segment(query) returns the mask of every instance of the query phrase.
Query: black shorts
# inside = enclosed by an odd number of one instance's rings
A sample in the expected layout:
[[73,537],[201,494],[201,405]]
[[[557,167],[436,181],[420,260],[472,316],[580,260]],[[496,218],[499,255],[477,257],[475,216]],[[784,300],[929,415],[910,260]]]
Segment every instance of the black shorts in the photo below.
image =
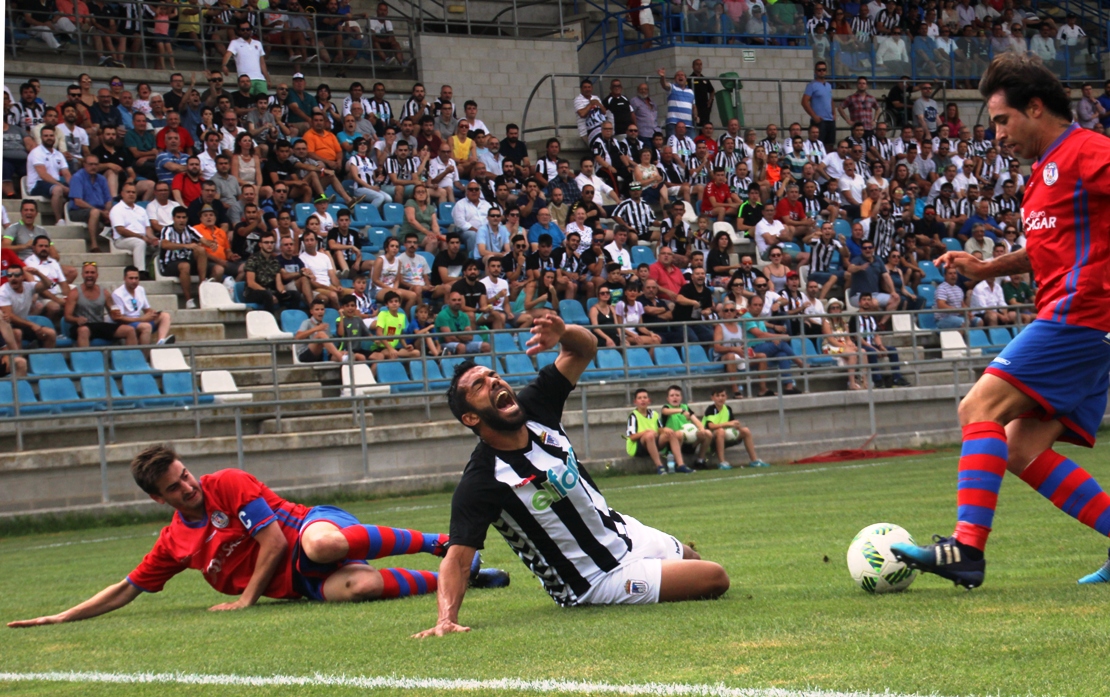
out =
[[177,277],[180,273],[178,267],[183,262],[188,262],[191,275],[198,275],[197,262],[190,251],[190,256],[186,259],[180,259],[173,261],[165,262],[160,259],[158,261],[160,273],[165,276]]
[[298,356],[300,363],[307,363],[324,362],[326,359],[326,351],[321,351],[320,355],[314,354],[306,345],[299,349],[301,350]]
[[[115,323],[103,322],[90,322],[83,326],[90,328],[90,339],[100,339],[108,341],[114,341],[116,332],[120,325]],[[79,325],[69,324],[67,335],[76,342]]]

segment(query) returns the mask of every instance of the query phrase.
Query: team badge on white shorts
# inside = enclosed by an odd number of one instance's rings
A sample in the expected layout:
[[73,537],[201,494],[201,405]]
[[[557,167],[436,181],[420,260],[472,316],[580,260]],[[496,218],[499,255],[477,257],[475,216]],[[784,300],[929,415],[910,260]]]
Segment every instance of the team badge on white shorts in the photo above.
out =
[[1043,171],[1043,180],[1046,185],[1050,186],[1056,183],[1059,175],[1058,168],[1055,162],[1050,162],[1045,167]]
[[625,584],[625,590],[626,594],[635,596],[648,594],[649,589],[649,585],[646,581],[638,580],[628,580]]
[[226,528],[229,523],[228,515],[221,511],[215,511],[211,514],[210,519],[214,527],[221,529]]

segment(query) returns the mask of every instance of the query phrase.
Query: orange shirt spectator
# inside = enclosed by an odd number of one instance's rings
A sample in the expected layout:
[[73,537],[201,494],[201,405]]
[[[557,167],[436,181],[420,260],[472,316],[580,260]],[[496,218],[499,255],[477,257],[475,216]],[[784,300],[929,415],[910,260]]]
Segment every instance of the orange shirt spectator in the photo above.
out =
[[325,130],[319,133],[311,129],[304,134],[303,138],[307,146],[309,151],[315,158],[326,161],[337,163],[341,161],[341,148],[335,135],[329,131]]
[[204,223],[192,226],[204,239],[216,243],[216,249],[211,249],[206,253],[209,259],[221,263],[226,263],[230,257],[231,251],[226,232],[221,227],[205,225]]

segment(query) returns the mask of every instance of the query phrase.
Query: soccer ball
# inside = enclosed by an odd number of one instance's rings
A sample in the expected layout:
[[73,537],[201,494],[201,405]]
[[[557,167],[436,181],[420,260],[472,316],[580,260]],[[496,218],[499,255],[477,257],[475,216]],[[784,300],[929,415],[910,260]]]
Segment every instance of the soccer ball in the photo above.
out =
[[697,442],[698,428],[692,423],[686,423],[681,428],[684,438],[685,444],[693,444]]
[[725,428],[727,440],[732,441],[738,441],[740,438],[740,433],[738,429],[731,427]]
[[878,523],[864,528],[856,535],[847,551],[847,565],[852,578],[861,588],[870,593],[883,593],[901,591],[909,587],[918,573],[894,558],[890,550],[891,543],[901,543],[916,544],[911,536],[905,529],[891,523]]

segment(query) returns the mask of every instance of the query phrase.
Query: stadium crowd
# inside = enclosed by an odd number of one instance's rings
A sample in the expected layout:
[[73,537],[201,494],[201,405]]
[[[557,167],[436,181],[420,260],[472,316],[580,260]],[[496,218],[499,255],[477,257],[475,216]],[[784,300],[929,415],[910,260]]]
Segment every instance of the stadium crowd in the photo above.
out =
[[[23,200],[20,221],[4,228],[4,283],[0,311],[20,339],[50,346],[60,330],[83,346],[94,338],[140,343],[172,341],[169,315],[150,309],[140,282],[156,274],[179,279],[186,309],[197,307],[194,280],[222,283],[236,298],[274,312],[301,307],[309,313],[295,338],[321,340],[304,346],[300,360],[341,360],[350,349],[366,360],[489,351],[482,328],[527,327],[537,315],[554,310],[593,329],[603,347],[701,343],[733,372],[747,363],[801,366],[788,338],[812,335],[822,351],[852,366],[885,357],[892,366],[876,383],[906,384],[880,334],[891,320],[868,312],[926,307],[927,263],[955,245],[988,259],[1023,245],[1019,210],[1025,182],[1017,161],[986,127],[964,121],[956,103],[937,104],[931,82],[902,80],[880,102],[862,76],[848,98],[834,101],[826,61],[817,61],[801,104],[811,122],[742,129],[737,119],[714,125],[714,87],[696,60],[690,73],[657,71],[664,102],[655,103],[645,82],[629,97],[619,79],[600,86],[585,78],[573,103],[586,153],[568,159],[554,137],[532,156],[513,123],[496,135],[480,118],[478,104],[443,84],[434,99],[420,83],[396,110],[382,84],[309,87],[305,75],[272,85],[250,24],[243,21],[203,92],[177,72],[162,95],[140,82],[132,93],[118,76],[99,88],[83,73],[55,107],[43,103],[36,79],[5,91],[4,194],[47,198],[56,219],[87,226],[90,252],[112,249],[132,254],[127,298],[98,289],[94,256],[80,269],[61,266],[32,199]],[[940,328],[1015,322],[1018,312],[974,309],[1026,303],[1033,295],[1025,278],[973,283],[952,273],[933,289]],[[1076,115],[1085,126],[1104,130],[1110,103],[1110,82],[1098,99],[1085,84]],[[322,320],[329,306],[342,315],[334,327]],[[852,373],[848,386],[862,389],[867,375]],[[224,88],[225,70],[237,76],[234,92]],[[895,124],[881,117],[883,104],[894,106]],[[382,339],[397,334],[424,334],[422,339]],[[784,392],[798,390],[786,375]],[[814,4],[818,24],[827,11]]]

